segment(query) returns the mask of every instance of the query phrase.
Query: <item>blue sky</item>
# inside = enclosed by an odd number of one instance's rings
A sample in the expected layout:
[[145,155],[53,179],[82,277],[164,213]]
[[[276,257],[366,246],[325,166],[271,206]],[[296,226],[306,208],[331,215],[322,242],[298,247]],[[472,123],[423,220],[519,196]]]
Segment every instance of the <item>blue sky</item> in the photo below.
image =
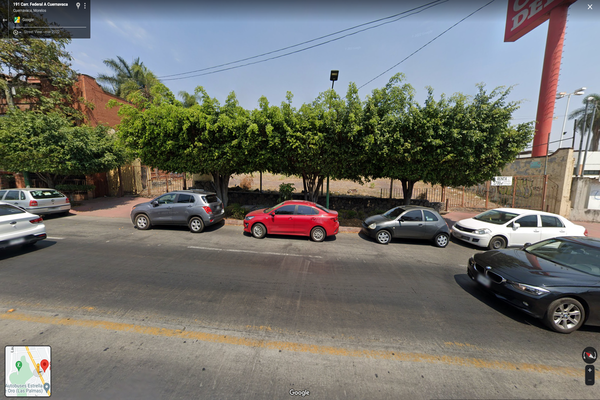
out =
[[[543,24],[517,41],[510,44],[503,42],[507,8],[507,1],[496,0],[437,39],[413,56],[372,82],[368,82],[405,58],[438,35],[489,1],[448,0],[418,14],[317,47],[273,60],[204,76],[162,81],[176,94],[182,90],[192,93],[197,86],[202,86],[223,104],[229,92],[234,91],[243,108],[254,109],[263,94],[273,104],[281,104],[287,91],[294,93],[294,106],[314,100],[319,93],[330,88],[329,73],[334,68],[341,72],[334,89],[343,96],[350,82],[356,82],[362,100],[375,88],[383,87],[394,73],[402,72],[416,91],[416,98],[421,104],[426,99],[428,85],[432,87],[436,96],[458,92],[470,95],[476,94],[476,83],[485,83],[490,90],[498,86],[515,86],[510,100],[523,100],[521,107],[514,115],[514,123],[535,121],[548,23]],[[74,58],[73,67],[76,71],[95,77],[101,73],[111,73],[101,61],[119,56],[130,62],[137,57],[159,77],[211,67],[279,49],[358,25],[406,11],[433,1],[365,1],[309,0],[244,2],[240,0],[231,2],[187,1],[134,1],[123,3],[116,0],[98,0],[91,3],[92,39],[74,39],[68,48]],[[600,81],[597,31],[600,18],[600,2],[588,8],[592,1],[579,0],[570,7],[558,92],[572,92],[581,87],[587,87],[586,94],[600,93]],[[557,100],[551,141],[558,140],[565,113],[566,99]],[[572,96],[569,112],[581,107],[584,96]],[[565,138],[572,137],[573,121],[568,119]],[[551,150],[558,148],[558,142],[550,145]]]

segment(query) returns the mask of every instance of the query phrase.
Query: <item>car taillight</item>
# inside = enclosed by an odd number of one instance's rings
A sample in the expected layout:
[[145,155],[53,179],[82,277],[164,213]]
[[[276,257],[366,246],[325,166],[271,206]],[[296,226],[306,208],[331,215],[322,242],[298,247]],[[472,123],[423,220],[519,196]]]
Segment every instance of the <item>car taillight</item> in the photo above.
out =
[[66,197],[66,201],[64,202],[69,203],[70,203],[70,201],[68,197]]
[[39,223],[43,222],[43,220],[40,216],[39,218],[31,220],[30,219],[30,223],[35,224],[35,223]]
[[588,230],[586,229],[584,233],[584,236],[588,236]]
[[30,200],[29,205],[31,207],[33,207],[38,206],[38,202],[35,200]]
[[203,208],[208,214],[212,214],[212,211],[210,207],[208,206],[203,206]]

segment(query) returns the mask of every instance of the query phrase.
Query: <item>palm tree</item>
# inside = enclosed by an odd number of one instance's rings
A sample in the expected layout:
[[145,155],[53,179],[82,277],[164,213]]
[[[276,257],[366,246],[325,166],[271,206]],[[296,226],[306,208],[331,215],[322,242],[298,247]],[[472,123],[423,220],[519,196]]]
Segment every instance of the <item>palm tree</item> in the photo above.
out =
[[[588,130],[592,121],[592,116],[594,113],[594,105],[595,103],[596,110],[592,127],[592,137],[590,143],[590,151],[598,151],[600,146],[600,94],[591,94],[585,98],[591,97],[595,99],[595,102],[590,102],[591,107],[588,108],[588,111],[586,125],[586,131]],[[580,132],[583,132],[585,112],[585,106],[586,100],[583,99],[584,107],[577,109],[570,114],[569,119],[577,119],[577,127]]]
[[198,104],[198,95],[196,94],[191,94],[185,91],[179,91],[178,94],[182,100],[183,106],[186,108],[192,107],[194,105]]
[[104,74],[98,75],[97,79],[102,85],[105,90],[120,97],[125,98],[133,92],[140,91],[144,97],[151,99],[150,91],[153,85],[160,82],[152,72],[137,58],[130,65],[121,57],[117,55],[117,59],[105,59],[103,63],[115,72],[112,76]]

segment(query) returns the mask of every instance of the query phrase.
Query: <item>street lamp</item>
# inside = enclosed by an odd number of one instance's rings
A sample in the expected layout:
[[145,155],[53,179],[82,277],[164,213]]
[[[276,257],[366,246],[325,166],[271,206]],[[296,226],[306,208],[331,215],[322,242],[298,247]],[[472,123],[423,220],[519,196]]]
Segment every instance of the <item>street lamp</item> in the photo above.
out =
[[331,82],[332,80],[332,90],[334,86],[334,82],[338,80],[339,72],[338,70],[331,70],[330,77]]
[[[333,91],[335,81],[339,80],[338,79],[339,74],[339,70],[331,70],[330,75],[330,79],[332,82],[332,89]],[[326,201],[326,208],[329,209],[329,175],[327,178]]]
[[588,97],[586,100],[586,105],[584,115],[583,124],[583,128],[581,132],[581,137],[579,149],[578,154],[577,163],[576,176],[581,176],[582,171],[579,169],[583,144],[583,140],[585,136],[586,132],[587,119],[588,109],[590,102],[595,99],[592,97]]
[[583,87],[571,93],[567,94],[566,92],[561,92],[557,94],[556,99],[560,99],[568,95],[568,99],[564,118],[562,129],[560,133],[559,148],[559,150],[562,146],[562,142],[563,136],[565,132],[566,122],[570,101],[571,96],[574,95],[583,95],[586,89],[587,88]]

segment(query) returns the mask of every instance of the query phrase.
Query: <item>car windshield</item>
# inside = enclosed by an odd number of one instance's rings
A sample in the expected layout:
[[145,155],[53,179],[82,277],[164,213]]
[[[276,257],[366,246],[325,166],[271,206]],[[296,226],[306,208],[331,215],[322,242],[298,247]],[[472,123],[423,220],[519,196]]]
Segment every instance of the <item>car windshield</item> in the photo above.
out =
[[398,207],[390,210],[383,214],[384,217],[391,219],[395,219],[406,210],[400,207]]
[[501,225],[506,223],[513,219],[519,215],[518,213],[499,210],[490,210],[483,213],[473,217],[473,219],[494,224]]
[[265,213],[269,213],[280,206],[284,204],[284,202],[282,202],[270,208],[265,209],[263,212]]
[[540,242],[529,246],[524,249],[526,252],[536,256],[577,270],[600,277],[600,249],[577,242],[568,241],[557,238]]

